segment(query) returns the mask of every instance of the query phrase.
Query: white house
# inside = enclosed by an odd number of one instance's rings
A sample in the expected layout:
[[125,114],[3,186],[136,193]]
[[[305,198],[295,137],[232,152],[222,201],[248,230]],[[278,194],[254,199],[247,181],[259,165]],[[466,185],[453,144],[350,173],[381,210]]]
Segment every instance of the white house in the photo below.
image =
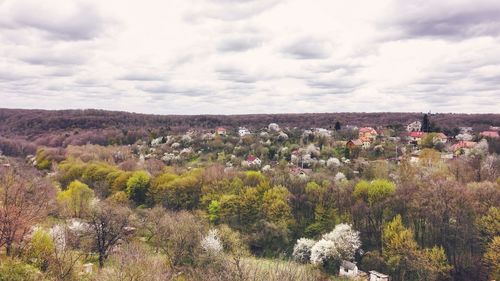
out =
[[251,133],[248,129],[244,127],[240,127],[238,131],[240,137],[243,137],[247,135],[250,135]]
[[383,274],[373,270],[371,271],[369,271],[370,277],[369,276],[369,281],[388,281],[390,280],[388,275]]
[[358,267],[354,263],[347,261],[343,260],[341,263],[339,270],[339,276],[350,277],[348,278],[357,277],[359,273]]
[[247,161],[249,166],[260,167],[262,163],[262,162],[259,158],[252,155],[250,155],[248,156],[246,161]]
[[415,121],[407,125],[407,129],[406,127],[407,132],[417,132],[421,130],[422,125],[420,121]]

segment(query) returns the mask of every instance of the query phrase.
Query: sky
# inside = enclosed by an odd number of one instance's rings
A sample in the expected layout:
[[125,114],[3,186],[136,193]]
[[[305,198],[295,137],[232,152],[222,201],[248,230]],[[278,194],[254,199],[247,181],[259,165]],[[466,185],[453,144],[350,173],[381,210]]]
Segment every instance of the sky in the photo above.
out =
[[59,109],[93,108],[159,114],[235,114],[323,112],[429,112],[500,113],[500,1],[496,0],[311,0],[0,0],[0,108],[26,108]]

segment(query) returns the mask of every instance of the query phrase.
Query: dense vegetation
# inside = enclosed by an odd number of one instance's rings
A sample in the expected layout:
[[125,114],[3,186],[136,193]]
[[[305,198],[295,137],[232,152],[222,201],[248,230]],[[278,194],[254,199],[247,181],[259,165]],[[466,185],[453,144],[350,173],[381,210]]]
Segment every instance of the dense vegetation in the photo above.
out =
[[[390,275],[393,280],[487,280],[500,278],[500,157],[490,144],[496,140],[485,140],[468,153],[449,159],[441,159],[442,147],[424,139],[419,145],[419,161],[413,161],[409,146],[402,149],[403,143],[378,142],[370,149],[347,149],[342,140],[350,139],[352,132],[339,130],[332,136],[302,134],[302,130],[289,129],[284,133],[270,130],[243,137],[230,135],[206,137],[202,134],[169,133],[169,137],[153,139],[158,135],[143,135],[131,145],[113,144],[105,135],[103,144],[39,146],[34,156],[27,159],[0,156],[0,183],[0,280],[335,280],[342,260],[354,261],[365,272],[375,270]],[[268,167],[238,164],[249,155],[258,155]],[[293,172],[299,163],[296,159],[298,154],[310,170],[306,174]]]
[[[189,116],[171,115],[151,115],[99,110],[64,110],[56,111],[36,110],[0,109],[0,149],[4,154],[17,156],[33,154],[39,145],[55,147],[74,145],[83,145],[89,143],[102,145],[117,144],[134,144],[137,140],[174,133],[184,132],[191,129],[213,129],[219,126],[225,126],[233,128],[244,126],[254,130],[266,127],[270,122],[277,122],[283,127],[304,129],[314,127],[334,128],[336,123],[360,126],[389,126],[400,129],[406,124],[421,117],[421,113],[325,113],[303,114],[266,114],[244,115],[193,115]],[[432,123],[440,125],[433,128],[456,134],[458,126],[471,126],[478,131],[485,129],[491,125],[500,124],[500,114],[432,114]]]

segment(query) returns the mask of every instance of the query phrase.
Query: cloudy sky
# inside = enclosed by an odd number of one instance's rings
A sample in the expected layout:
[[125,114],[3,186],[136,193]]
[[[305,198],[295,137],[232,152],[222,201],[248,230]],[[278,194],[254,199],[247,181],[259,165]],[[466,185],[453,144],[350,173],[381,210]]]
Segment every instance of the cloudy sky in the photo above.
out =
[[301,112],[339,112],[410,111],[500,113],[500,0],[349,0],[120,0],[0,0],[0,107],[57,109],[74,108],[95,108],[165,114],[219,114]]

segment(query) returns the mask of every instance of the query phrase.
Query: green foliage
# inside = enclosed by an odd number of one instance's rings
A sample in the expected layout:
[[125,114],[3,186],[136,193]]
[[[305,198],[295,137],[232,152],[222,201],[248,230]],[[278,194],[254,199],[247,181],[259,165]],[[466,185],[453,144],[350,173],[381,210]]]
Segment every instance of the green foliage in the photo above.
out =
[[161,175],[154,180],[150,188],[149,194],[153,203],[160,204],[170,209],[176,210],[185,209],[192,209],[198,206],[201,195],[201,170],[195,170],[179,175],[167,173]]
[[449,264],[443,247],[434,246],[430,249],[425,249],[423,253],[425,275],[427,280],[450,280],[450,273],[453,267]]
[[94,191],[90,189],[87,185],[75,179],[69,186],[67,190],[59,192],[57,196],[57,200],[61,207],[63,213],[69,216],[81,218],[85,216],[89,212],[90,208],[90,204],[94,196]]
[[8,258],[0,260],[0,281],[36,281],[40,280],[41,274],[37,269],[18,260]]
[[38,149],[36,153],[35,159],[36,161],[36,168],[40,170],[48,170],[51,168],[52,164],[51,160],[47,158],[47,157],[46,153],[44,149]]
[[495,236],[489,244],[483,258],[486,264],[489,268],[489,276],[490,280],[499,280],[500,278],[500,236]]
[[210,222],[215,224],[219,222],[220,216],[220,210],[221,206],[220,202],[216,200],[212,200],[209,205],[208,208],[209,220]]
[[485,215],[478,220],[478,225],[484,240],[487,243],[497,236],[500,236],[500,208],[495,207],[491,207]]
[[383,255],[389,268],[398,279],[399,280],[404,280],[408,273],[417,270],[415,262],[419,259],[418,255],[419,255],[418,247],[413,237],[413,232],[403,226],[402,220],[400,215],[397,215],[393,220],[386,225],[383,232]]
[[146,195],[148,191],[150,183],[150,175],[145,171],[138,171],[133,173],[131,177],[127,181],[126,187],[126,192],[129,198],[139,205],[144,203],[146,199]]
[[412,231],[404,227],[402,221],[401,216],[397,215],[384,229],[383,236],[383,255],[386,261],[387,266],[391,271],[395,280],[448,280],[450,277],[450,272],[452,268],[449,264],[443,248],[436,246],[430,249],[420,250],[414,239]]
[[246,186],[250,186],[254,187],[259,185],[265,182],[266,180],[265,176],[260,172],[258,171],[247,171],[245,172],[244,185]]
[[55,247],[52,237],[47,232],[42,229],[40,229],[34,232],[28,247],[26,258],[32,265],[43,271],[47,270],[49,266],[50,258],[54,253]]
[[395,184],[387,180],[378,179],[371,182],[364,181],[360,181],[355,187],[353,194],[354,198],[361,199],[371,205],[380,202],[395,193],[396,188]]
[[282,225],[288,225],[293,220],[291,208],[288,203],[288,200],[291,195],[289,191],[285,187],[281,186],[276,186],[265,192],[263,196],[262,210],[265,219],[271,222]]

